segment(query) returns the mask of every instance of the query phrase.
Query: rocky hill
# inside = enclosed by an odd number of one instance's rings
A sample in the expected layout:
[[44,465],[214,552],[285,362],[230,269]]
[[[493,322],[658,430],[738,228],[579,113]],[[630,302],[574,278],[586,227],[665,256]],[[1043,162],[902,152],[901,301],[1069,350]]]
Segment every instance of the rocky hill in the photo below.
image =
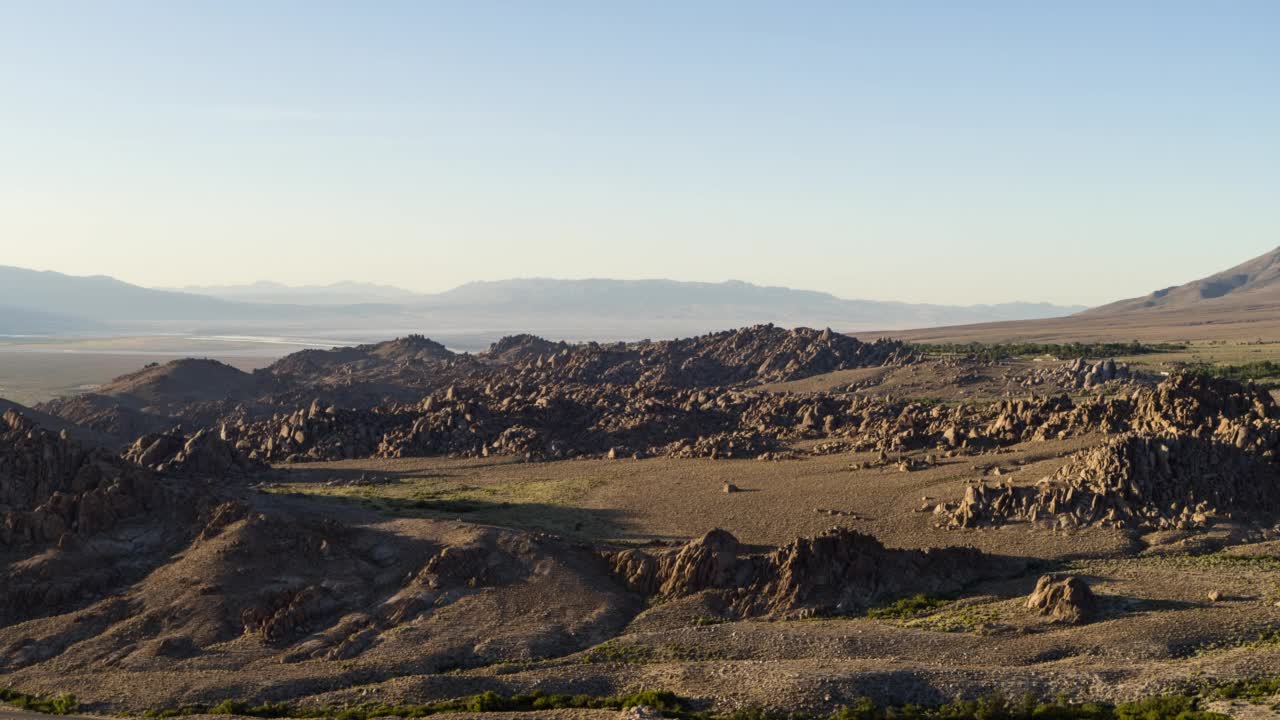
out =
[[1117,342],[1258,341],[1280,336],[1280,249],[1276,249],[1231,268],[1184,284],[1163,288],[1144,296],[1117,301],[1064,317],[949,326],[921,326],[917,329],[894,332],[895,337],[918,342],[978,342],[995,343],[1018,342]]

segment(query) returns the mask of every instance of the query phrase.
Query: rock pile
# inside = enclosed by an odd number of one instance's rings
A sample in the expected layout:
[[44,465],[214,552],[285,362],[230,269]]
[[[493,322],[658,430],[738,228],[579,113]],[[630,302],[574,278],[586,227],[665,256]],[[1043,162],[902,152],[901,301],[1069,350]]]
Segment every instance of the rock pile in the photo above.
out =
[[[583,384],[607,384],[652,387],[700,388],[792,380],[841,369],[878,366],[910,360],[910,350],[900,341],[880,340],[868,343],[828,330],[819,331],[806,328],[788,330],[771,325],[762,325],[672,341],[561,346],[556,351],[539,353],[535,359],[530,352],[516,357],[531,358],[516,366],[520,380]],[[500,353],[511,357],[513,341],[499,341]],[[524,340],[525,347],[534,341]]]
[[1249,516],[1261,520],[1275,514],[1280,498],[1280,485],[1274,465],[1229,445],[1187,436],[1157,438],[1127,435],[1109,440],[1105,445],[1078,453],[1053,476],[1031,486],[970,484],[962,501],[944,516],[944,524],[961,527],[1002,524],[1012,521],[1024,521],[1048,527],[1068,528],[1091,526],[1161,529],[1202,527],[1214,517]]
[[1034,368],[1019,379],[1022,387],[1032,388],[1044,385],[1053,385],[1063,389],[1091,389],[1100,388],[1108,383],[1118,385],[1128,385],[1146,381],[1147,378],[1124,363],[1118,363],[1111,359],[1091,362],[1077,357],[1073,362],[1057,363],[1043,367]]
[[126,450],[123,456],[126,460],[159,472],[177,476],[222,479],[231,477],[242,478],[267,469],[266,465],[248,458],[230,442],[209,429],[202,429],[189,436],[185,435],[179,427],[168,432],[148,434],[140,437]]
[[646,596],[681,597],[709,591],[718,595],[737,617],[799,617],[828,614],[849,614],[885,599],[911,593],[951,593],[976,580],[1010,571],[1007,563],[970,548],[951,547],[942,549],[904,550],[887,549],[874,537],[844,528],[836,528],[815,537],[798,539],[764,556],[748,556],[732,534],[718,529],[677,549],[654,553],[631,549],[604,554],[615,572],[631,589]]
[[1078,453],[1054,475],[1033,486],[971,484],[961,502],[939,514],[946,526],[967,527],[1023,521],[1065,528],[1089,525],[1157,529],[1201,527],[1216,516],[1237,516],[1268,520],[1280,505],[1280,479],[1275,461],[1280,435],[1280,419],[1270,394],[1232,382],[1181,374],[1127,400],[1094,404],[1095,420],[1105,427],[1123,427],[1129,431],[1098,447]]
[[604,385],[523,384],[490,382],[481,387],[451,386],[416,404],[387,404],[368,410],[347,410],[312,402],[309,408],[259,421],[227,420],[223,433],[251,457],[267,461],[335,460],[357,457],[466,456],[508,455],[537,460],[584,456],[653,456],[731,458],[782,457],[790,440],[830,438],[843,451],[880,451],[896,453],[925,449],[947,454],[978,453],[1014,443],[1126,428],[1130,411],[1127,401],[1105,400],[1077,406],[1066,396],[1012,400],[985,406],[950,407],[920,403],[885,402],[832,395],[806,396],[724,388],[686,389]]

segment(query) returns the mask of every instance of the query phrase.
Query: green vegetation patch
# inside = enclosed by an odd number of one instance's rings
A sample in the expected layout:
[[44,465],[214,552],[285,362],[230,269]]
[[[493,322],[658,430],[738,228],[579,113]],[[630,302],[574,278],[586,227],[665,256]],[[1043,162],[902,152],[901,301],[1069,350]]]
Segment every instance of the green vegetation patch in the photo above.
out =
[[946,607],[938,612],[933,613],[905,620],[901,624],[905,627],[936,632],[961,633],[986,633],[999,617],[998,612],[993,608],[983,605],[959,605]]
[[1165,343],[1151,344],[1134,341],[1126,343],[1072,343],[1064,344],[1042,343],[1018,343],[1006,344],[964,343],[914,344],[910,346],[914,351],[926,355],[965,356],[987,361],[993,361],[1021,357],[1051,356],[1062,359],[1121,357],[1181,351],[1186,349],[1186,345]]
[[[487,692],[463,698],[420,704],[365,704],[357,706],[303,706],[290,703],[252,703],[230,700],[211,705],[197,704],[145,712],[147,718],[177,718],[200,714],[279,719],[371,720],[380,717],[419,718],[444,713],[495,713],[566,709],[620,710],[631,707],[650,707],[667,717],[688,720],[1230,720],[1224,715],[1201,709],[1203,699],[1262,698],[1280,692],[1280,678],[1233,683],[1200,695],[1169,695],[1115,705],[1103,703],[1071,703],[1061,699],[1043,703],[1030,693],[1018,701],[1009,701],[999,693],[972,700],[958,700],[938,706],[905,705],[882,706],[864,697],[827,715],[748,708],[736,710],[726,714],[692,710],[688,701],[668,691],[648,690],[620,696],[605,697],[535,692],[508,696]],[[53,714],[69,714],[79,707],[73,695],[41,697],[0,688],[0,700],[34,711]]]
[[1185,365],[1184,369],[1188,372],[1210,377],[1234,380],[1240,382],[1253,382],[1265,388],[1270,389],[1280,388],[1280,362],[1266,360],[1237,364],[1214,364],[1202,363]]
[[871,609],[866,612],[866,617],[878,620],[895,620],[912,618],[935,611],[951,603],[950,599],[933,595],[927,595],[922,593],[898,599],[887,605]]
[[986,631],[998,618],[998,612],[990,603],[982,602],[957,603],[954,599],[939,595],[916,594],[899,598],[888,604],[869,609],[864,616],[869,619],[890,622],[902,627],[935,632],[962,633],[980,633]]
[[28,711],[54,715],[66,715],[76,712],[79,708],[79,703],[75,695],[68,693],[63,693],[52,696],[41,696],[24,693],[8,688],[0,688],[0,701]]
[[1154,568],[1216,572],[1232,574],[1247,571],[1270,572],[1280,572],[1280,558],[1270,555],[1236,555],[1229,549],[1221,551],[1197,555],[1187,554],[1168,554],[1123,558],[1110,558],[1099,560],[1083,560],[1064,563],[1061,567],[1068,572],[1116,572],[1127,569],[1137,569]]
[[1231,700],[1242,699],[1257,702],[1270,699],[1280,693],[1280,676],[1267,678],[1238,681],[1214,688],[1209,694],[1210,698]]
[[[1228,716],[1201,709],[1201,701],[1198,697],[1176,695],[1156,697],[1137,702],[1114,705],[1099,703],[1070,703],[1063,700],[1042,703],[1030,694],[1019,701],[1011,702],[997,694],[974,700],[960,700],[934,707],[911,705],[882,707],[865,697],[826,716],[827,720],[1229,720]],[[819,716],[796,713],[779,713],[758,709],[747,709],[720,716],[704,716],[718,720],[818,720]]]
[[639,706],[651,707],[675,717],[682,717],[686,708],[684,700],[671,693],[662,691],[644,691],[628,695],[602,698],[585,695],[547,694],[538,692],[503,697],[491,691],[464,698],[423,704],[369,704],[352,707],[318,706],[300,706],[287,703],[265,703],[256,705],[230,700],[213,705],[194,704],[177,708],[147,711],[145,718],[173,718],[199,714],[230,715],[264,718],[294,718],[307,719],[330,718],[337,720],[368,720],[379,717],[415,718],[450,712],[492,713],[566,709],[606,709],[617,710]]

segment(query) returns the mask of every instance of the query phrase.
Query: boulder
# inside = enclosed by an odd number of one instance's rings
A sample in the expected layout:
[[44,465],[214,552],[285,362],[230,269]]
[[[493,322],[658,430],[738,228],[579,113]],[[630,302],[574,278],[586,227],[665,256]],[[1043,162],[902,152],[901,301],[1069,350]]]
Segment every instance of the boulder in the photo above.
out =
[[1046,574],[1039,579],[1035,589],[1027,598],[1026,607],[1055,622],[1069,624],[1085,624],[1097,615],[1097,600],[1086,582],[1078,577],[1070,576],[1059,578]]

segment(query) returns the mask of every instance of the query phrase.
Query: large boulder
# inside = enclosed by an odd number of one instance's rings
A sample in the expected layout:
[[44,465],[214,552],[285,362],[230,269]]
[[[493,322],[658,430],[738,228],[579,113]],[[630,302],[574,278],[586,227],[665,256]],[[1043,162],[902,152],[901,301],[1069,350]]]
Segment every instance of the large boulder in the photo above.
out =
[[1046,574],[1039,579],[1035,589],[1027,598],[1026,607],[1055,622],[1069,624],[1085,624],[1097,615],[1097,603],[1096,598],[1087,583],[1079,577],[1069,576],[1058,578]]

